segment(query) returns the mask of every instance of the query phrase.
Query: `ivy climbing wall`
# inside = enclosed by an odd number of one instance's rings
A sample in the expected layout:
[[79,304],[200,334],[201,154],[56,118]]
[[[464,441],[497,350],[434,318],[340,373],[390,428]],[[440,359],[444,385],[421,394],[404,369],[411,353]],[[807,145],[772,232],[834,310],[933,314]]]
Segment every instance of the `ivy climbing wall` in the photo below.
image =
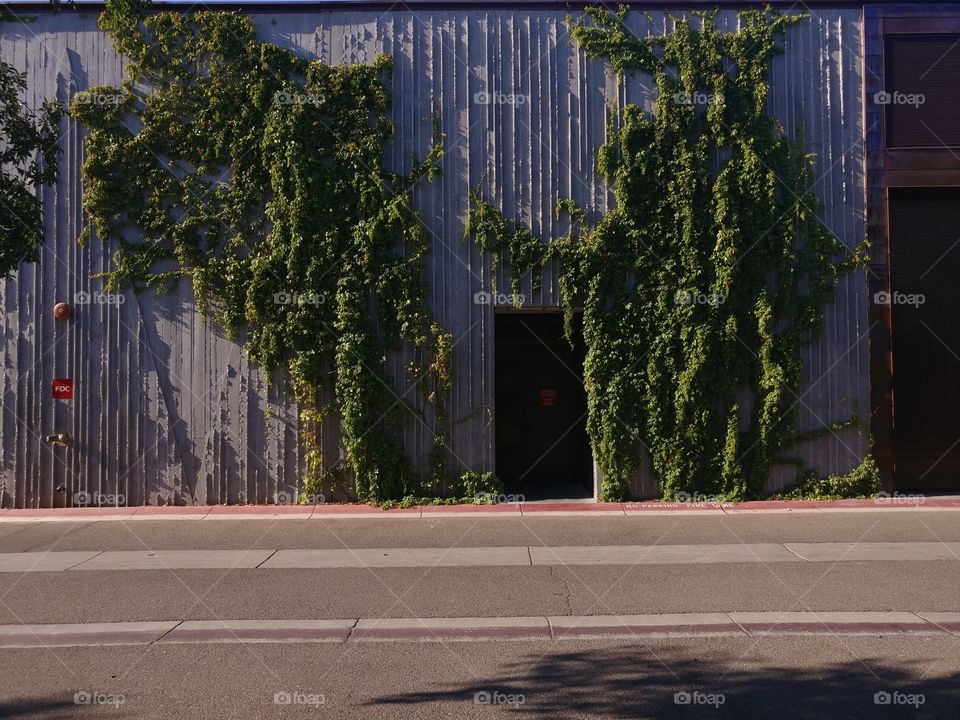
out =
[[[56,321],[50,311],[55,302],[102,289],[93,275],[109,268],[110,249],[95,241],[80,249],[74,241],[82,229],[80,173],[83,131],[74,120],[64,120],[60,182],[43,191],[48,223],[42,259],[0,285],[5,338],[0,500],[5,506],[43,506],[58,502],[57,488],[122,496],[125,503],[271,502],[277,492],[294,493],[306,465],[297,441],[296,410],[285,398],[283,383],[271,382],[217,326],[203,323],[186,284],[167,296],[126,293],[122,302],[80,305],[70,322]],[[409,152],[424,158],[431,146],[435,120],[443,134],[442,177],[419,185],[413,194],[432,243],[425,276],[432,315],[454,339],[447,442],[451,472],[493,469],[493,308],[476,302],[475,293],[510,288],[509,277],[492,278],[489,263],[463,235],[470,188],[480,186],[486,199],[542,237],[559,237],[569,228],[552,213],[557,198],[571,198],[594,219],[610,209],[612,198],[593,168],[597,151],[607,138],[606,114],[610,106],[629,102],[652,109],[655,88],[636,76],[619,83],[600,60],[587,60],[567,33],[563,13],[489,10],[426,12],[253,13],[260,39],[333,64],[372,63],[379,52],[393,56],[393,143],[388,149],[388,166],[401,173],[410,170]],[[824,205],[820,217],[844,245],[852,246],[864,238],[863,138],[860,15],[856,10],[818,10],[818,14],[790,29],[771,77],[770,108],[791,135],[802,127],[808,148],[816,155],[817,193]],[[0,58],[28,73],[28,104],[35,107],[47,96],[67,102],[80,89],[122,83],[124,63],[97,25],[95,14],[42,14],[27,25],[0,23]],[[819,342],[804,352],[804,387],[798,400],[800,432],[869,414],[866,277],[860,270],[842,279]],[[867,444],[861,431],[849,428],[802,443],[797,454],[818,473],[845,472],[859,463]],[[548,268],[537,290],[525,279],[520,286],[527,306],[559,305],[557,268]],[[427,425],[411,417],[404,429],[403,442],[413,459],[425,465],[434,441]],[[663,32],[668,24],[662,13],[631,14],[628,25],[638,35]],[[341,452],[334,418],[321,433],[325,462],[335,464]],[[71,402],[50,399],[53,378],[74,378],[77,393]],[[635,496],[654,496],[657,490],[644,465],[630,488]],[[51,448],[41,437],[63,429],[74,435],[71,448]],[[794,467],[775,468],[770,490],[793,478]],[[718,16],[719,27],[733,30],[738,20],[732,11]],[[395,357],[390,371],[401,378],[404,357]]]

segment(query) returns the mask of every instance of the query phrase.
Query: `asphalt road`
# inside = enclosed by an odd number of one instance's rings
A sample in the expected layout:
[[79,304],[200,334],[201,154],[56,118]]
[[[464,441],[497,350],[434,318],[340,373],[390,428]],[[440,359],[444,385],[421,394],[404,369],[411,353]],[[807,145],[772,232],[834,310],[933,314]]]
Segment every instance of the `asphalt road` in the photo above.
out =
[[[339,718],[484,718],[506,712],[529,717],[960,718],[960,636],[832,635],[805,636],[640,638],[636,640],[490,640],[477,642],[251,643],[0,649],[0,718],[272,718],[329,716]],[[756,611],[960,611],[960,559],[922,561],[757,563],[273,569],[139,570],[0,573],[0,624],[242,619],[501,617]],[[746,516],[481,518],[342,520],[259,520],[0,523],[0,553],[129,550],[476,547],[960,541],[960,511],[763,514]],[[75,704],[76,695],[104,700],[107,704]]]
[[286,618],[401,617],[570,615],[775,610],[960,610],[960,562],[846,563],[823,567],[788,564],[753,564],[572,567],[444,568],[200,571],[196,570],[59,573],[32,573],[21,576],[0,575],[0,623],[57,623],[231,618],[235,619]]
[[[843,718],[960,718],[960,665],[954,640],[883,638],[702,638],[688,641],[663,640],[634,643],[589,641],[562,643],[522,642],[317,645],[211,645],[4,651],[0,683],[0,716],[7,718],[142,718],[195,720],[250,718],[486,718],[512,716],[551,718]],[[80,691],[124,698],[121,705],[74,705],[74,695]],[[876,705],[875,694],[887,692],[906,702],[912,695],[914,704]],[[697,693],[698,704],[675,705],[676,693]],[[304,704],[275,704],[274,698],[297,700]]]

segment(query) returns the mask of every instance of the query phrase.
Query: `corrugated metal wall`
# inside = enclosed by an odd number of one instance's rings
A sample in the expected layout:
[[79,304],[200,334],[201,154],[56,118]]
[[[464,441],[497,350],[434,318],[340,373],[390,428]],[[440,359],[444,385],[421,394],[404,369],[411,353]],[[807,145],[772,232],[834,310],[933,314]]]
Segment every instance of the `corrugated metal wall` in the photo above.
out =
[[[0,283],[4,329],[0,500],[6,506],[44,506],[58,501],[53,489],[123,494],[127,504],[268,502],[276,491],[296,488],[301,461],[297,446],[295,414],[280,386],[269,383],[236,346],[196,314],[188,286],[166,297],[128,294],[123,305],[87,305],[67,324],[52,318],[53,304],[100,285],[91,275],[108,267],[110,250],[98,241],[80,249],[74,241],[83,223],[79,169],[82,158],[82,132],[72,120],[64,120],[62,179],[43,193],[48,233],[41,263],[23,266],[16,277]],[[619,87],[601,62],[587,61],[569,38],[562,11],[418,10],[254,14],[262,38],[331,63],[367,63],[380,51],[395,56],[393,91],[397,138],[389,161],[403,168],[407,151],[424,155],[430,143],[432,117],[439,117],[447,148],[443,178],[418,190],[417,201],[434,242],[428,278],[435,316],[456,338],[451,416],[456,421],[449,444],[457,469],[492,469],[494,441],[487,408],[493,405],[493,311],[474,302],[474,292],[491,289],[490,267],[462,237],[469,188],[481,183],[488,199],[548,238],[565,232],[551,212],[557,197],[571,197],[597,216],[608,208],[612,198],[597,181],[593,157],[604,140],[606,110],[616,100],[650,104],[652,91],[636,78]],[[793,28],[773,72],[772,109],[792,134],[802,127],[818,163],[818,192],[824,203],[823,219],[850,246],[864,237],[864,185],[860,11],[819,10],[809,21]],[[28,104],[35,107],[47,96],[64,100],[87,86],[121,83],[124,65],[96,25],[95,13],[42,14],[30,23],[0,22],[0,57],[28,73]],[[865,276],[861,273],[843,281],[836,305],[828,311],[825,338],[806,355],[806,390],[798,401],[802,430],[819,427],[869,409]],[[807,444],[802,455],[819,471],[845,471],[860,460],[866,442],[856,431],[848,431]],[[555,273],[547,272],[540,292],[525,288],[528,305],[556,305],[558,296]],[[431,445],[424,425],[412,420],[406,445],[421,458]],[[54,377],[74,377],[78,393],[72,402],[50,400]],[[40,438],[56,430],[70,431],[76,439],[71,448],[53,448]],[[630,19],[638,34],[665,26],[663,13]],[[478,103],[478,92],[523,96],[515,103]],[[637,495],[652,494],[650,478],[637,478]],[[334,438],[327,432],[327,456],[332,462],[338,452]],[[736,14],[724,11],[720,22],[733,28]]]

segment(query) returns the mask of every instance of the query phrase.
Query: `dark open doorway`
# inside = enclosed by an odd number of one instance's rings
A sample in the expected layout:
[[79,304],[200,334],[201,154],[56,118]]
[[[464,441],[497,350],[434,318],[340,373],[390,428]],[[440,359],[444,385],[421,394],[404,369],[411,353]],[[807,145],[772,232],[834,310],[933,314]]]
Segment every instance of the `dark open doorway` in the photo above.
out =
[[892,351],[894,410],[893,443],[896,490],[906,492],[960,490],[960,415],[956,412],[960,401],[960,326],[957,322],[957,278],[960,273],[960,250],[956,249],[960,227],[960,188],[894,188],[889,191],[890,291],[875,297],[873,301],[889,305],[892,319]]
[[563,335],[563,320],[560,312],[523,312],[495,313],[495,396],[496,470],[508,493],[521,494],[528,500],[593,497],[592,459],[586,431],[587,402],[582,380],[585,349],[578,327],[573,349]]

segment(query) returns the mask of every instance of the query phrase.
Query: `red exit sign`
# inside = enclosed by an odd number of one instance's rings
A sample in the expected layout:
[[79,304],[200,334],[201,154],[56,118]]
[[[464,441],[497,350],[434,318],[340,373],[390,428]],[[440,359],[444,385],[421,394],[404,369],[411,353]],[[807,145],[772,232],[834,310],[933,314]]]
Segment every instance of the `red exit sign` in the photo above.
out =
[[53,379],[52,394],[53,399],[71,400],[74,396],[74,387],[72,379]]
[[542,389],[539,391],[538,404],[542,407],[557,407],[557,390],[551,388],[549,389]]

